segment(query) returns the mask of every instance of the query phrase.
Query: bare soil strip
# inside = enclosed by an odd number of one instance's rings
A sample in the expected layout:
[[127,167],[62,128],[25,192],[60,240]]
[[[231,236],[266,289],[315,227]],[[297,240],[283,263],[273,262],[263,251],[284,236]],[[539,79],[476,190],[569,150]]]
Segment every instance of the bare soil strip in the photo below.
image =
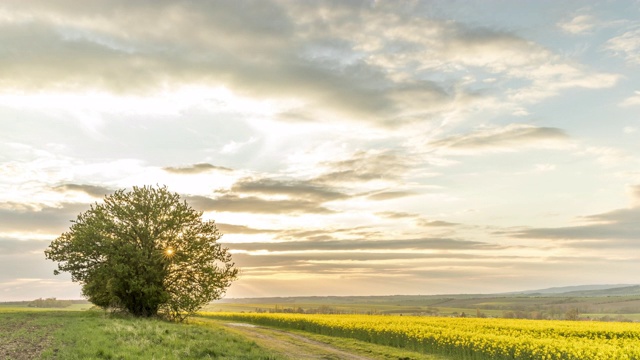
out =
[[0,359],[13,360],[26,360],[38,358],[41,352],[48,347],[51,336],[50,332],[56,328],[52,326],[45,326],[38,324],[33,320],[17,319],[11,319],[0,324],[0,333],[2,333],[0,337]]
[[308,359],[339,360],[374,360],[371,358],[347,352],[324,343],[309,339],[303,336],[282,330],[241,323],[225,323],[224,325],[252,339],[261,346],[277,351],[290,359],[297,359],[304,360]]

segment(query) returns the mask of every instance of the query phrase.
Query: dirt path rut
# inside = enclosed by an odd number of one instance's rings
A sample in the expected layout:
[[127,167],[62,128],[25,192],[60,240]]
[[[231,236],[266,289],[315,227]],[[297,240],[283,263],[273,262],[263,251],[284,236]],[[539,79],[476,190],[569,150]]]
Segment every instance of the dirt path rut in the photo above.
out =
[[347,352],[324,343],[307,338],[303,336],[282,330],[241,323],[227,323],[223,325],[230,328],[250,338],[260,345],[274,350],[282,354],[290,359],[302,360],[311,359],[338,360],[374,360],[371,358]]

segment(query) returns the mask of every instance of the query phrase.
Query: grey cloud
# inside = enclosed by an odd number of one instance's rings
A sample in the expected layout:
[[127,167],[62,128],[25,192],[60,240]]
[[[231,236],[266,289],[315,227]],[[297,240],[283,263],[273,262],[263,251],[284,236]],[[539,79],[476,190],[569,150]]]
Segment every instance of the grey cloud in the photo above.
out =
[[257,229],[242,225],[229,224],[221,223],[216,223],[216,227],[224,234],[254,234],[269,233],[276,232],[276,230],[264,229]]
[[632,197],[632,200],[638,205],[640,205],[640,185],[635,185],[633,186],[629,186],[628,188],[631,193]]
[[76,87],[93,88],[97,87],[119,92],[149,87],[150,83],[157,83],[157,74],[169,71],[159,60],[139,55],[132,56],[123,51],[81,38],[67,36],[51,25],[40,23],[28,23],[17,25],[9,25],[5,24],[0,27],[0,43],[5,51],[0,51],[0,73],[8,85],[21,88],[42,88],[51,87],[72,88]]
[[579,226],[551,228],[533,228],[512,232],[503,232],[502,234],[523,238],[561,240],[565,241],[566,245],[573,247],[582,247],[599,248],[607,246],[621,248],[628,247],[633,249],[640,247],[640,242],[636,241],[640,236],[640,224],[637,219],[640,218],[640,208],[632,208],[628,209],[621,209],[605,213],[587,216],[583,218],[591,223]]
[[384,217],[393,219],[410,218],[414,218],[420,215],[416,214],[409,213],[403,212],[399,212],[388,211],[384,212],[379,212],[375,214]]
[[28,254],[37,253],[44,259],[43,251],[47,248],[51,241],[45,240],[26,240],[8,239],[4,239],[0,239],[0,256],[11,256],[23,254]]
[[415,193],[414,192],[406,191],[387,191],[385,192],[381,192],[374,194],[368,196],[369,199],[374,200],[386,200],[393,199],[410,196],[415,195]]
[[329,169],[326,173],[313,180],[320,183],[329,183],[358,182],[376,180],[392,180],[397,179],[410,167],[410,162],[391,151],[381,152],[369,152],[361,151],[354,154],[350,159],[333,162],[328,162],[323,164]]
[[[369,192],[351,195],[343,191],[341,185],[352,182],[363,182],[380,179],[389,180],[399,179],[409,167],[409,161],[390,151],[380,152],[372,152],[358,151],[349,159],[333,162],[326,162],[321,164],[325,169],[324,174],[308,180],[286,180],[267,178],[245,178],[238,181],[226,192],[221,192],[222,196],[218,199],[226,200],[250,199],[257,200],[261,198],[252,196],[266,196],[279,195],[286,196],[287,200],[267,200],[272,202],[281,201],[284,206],[287,201],[296,202],[308,209],[314,204],[319,210],[324,202],[348,199],[355,196],[365,196],[373,200],[385,200],[414,195],[414,192],[406,191],[387,191]],[[241,197],[245,195],[253,195],[249,197]]]
[[[324,214],[333,213],[333,211],[323,206],[324,202],[349,198],[350,196],[324,184],[312,181],[290,180],[280,180],[265,178],[245,178],[238,181],[227,191],[219,191],[216,198],[211,198],[200,196],[189,197],[190,202],[196,207],[206,210],[237,212],[261,213],[284,214],[307,213]],[[270,199],[259,196],[285,195],[286,199]]]
[[563,245],[570,248],[581,249],[594,249],[601,250],[604,252],[609,252],[612,250],[624,250],[635,251],[640,250],[640,243],[637,239],[611,239],[599,240],[583,239],[572,241],[567,241],[563,242]]
[[71,220],[75,220],[80,212],[88,210],[89,204],[62,204],[60,208],[54,207],[45,207],[41,209],[28,208],[23,206],[17,206],[5,203],[0,205],[0,227],[5,231],[33,232],[59,234],[67,230],[70,225]]
[[378,238],[385,233],[383,233],[366,226],[357,227],[335,228],[331,227],[320,229],[290,229],[282,231],[276,238],[279,240],[294,241],[299,241],[303,239],[307,241],[320,240],[334,240],[339,237],[358,238],[367,238],[369,239]]
[[421,120],[446,111],[472,92],[446,81],[425,80],[442,71],[440,67],[453,61],[473,66],[478,53],[489,53],[496,48],[507,48],[530,59],[531,43],[504,32],[464,27],[451,21],[427,19],[416,4],[333,3],[261,1],[164,1],[149,2],[111,1],[103,0],[80,4],[69,1],[30,1],[28,5],[23,2],[7,0],[0,4],[0,9],[20,20],[5,23],[0,32],[0,45],[8,51],[0,52],[0,74],[8,85],[20,88],[102,88],[117,92],[153,91],[167,84],[200,83],[225,86],[242,95],[269,97],[292,97],[303,101],[305,107],[293,118],[305,121],[317,119],[323,111],[336,112],[353,120],[362,120],[385,126],[391,126]]
[[63,184],[53,188],[54,190],[62,192],[75,191],[83,192],[89,195],[94,197],[101,198],[105,196],[114,192],[114,191],[108,188],[100,186],[81,184]]
[[[381,275],[404,275],[403,278],[416,277],[430,278],[436,274],[446,277],[457,277],[461,271],[475,277],[481,272],[498,272],[507,267],[511,268],[513,264],[519,262],[522,258],[510,256],[472,256],[461,254],[413,254],[409,253],[371,254],[367,256],[355,253],[313,254],[309,253],[292,255],[281,254],[257,256],[239,253],[235,253],[234,258],[239,267],[244,269],[243,274],[281,274],[286,272],[322,274],[340,274],[344,276],[353,276],[355,272],[361,275],[372,276],[378,281]],[[418,263],[406,263],[412,260],[424,260],[430,269],[425,269]],[[459,265],[461,269],[456,269],[454,264]],[[377,261],[385,261],[383,264]],[[490,263],[490,269],[486,266]]]
[[[311,261],[342,261],[365,262],[372,262],[384,260],[397,260],[401,263],[405,260],[417,259],[446,261],[457,260],[469,261],[476,260],[490,260],[496,258],[504,258],[501,256],[489,257],[476,254],[431,254],[417,253],[412,251],[402,252],[374,253],[369,252],[365,253],[333,251],[335,252],[306,252],[266,254],[257,255],[244,253],[234,253],[233,258],[240,267],[290,267],[300,264],[307,264]],[[224,245],[233,249],[233,244],[226,244]]]
[[437,220],[418,219],[420,220],[417,220],[417,224],[420,226],[429,227],[450,227],[459,225],[460,224],[445,221]]
[[268,200],[256,197],[242,197],[227,194],[215,198],[211,198],[202,196],[191,196],[186,199],[194,208],[204,211],[233,212],[259,213],[274,214],[282,214],[286,213],[290,214],[303,213],[328,214],[333,212],[333,211],[321,206],[316,202],[300,200]]
[[200,163],[184,167],[165,167],[162,169],[170,173],[179,174],[194,174],[205,173],[211,171],[215,171],[230,172],[234,170],[226,167],[215,166],[211,164],[205,163]]
[[[461,99],[475,99],[479,94],[455,81],[426,79],[440,78],[443,66],[479,66],[492,71],[533,78],[538,77],[554,78],[563,74],[545,74],[540,65],[556,65],[560,61],[541,46],[504,31],[465,26],[454,21],[430,19],[422,3],[386,4],[367,2],[223,1],[174,1],[136,2],[117,0],[100,0],[88,2],[33,0],[29,1],[5,0],[0,7],[8,16],[0,32],[0,74],[7,86],[18,88],[98,88],[118,92],[152,92],[167,85],[194,83],[226,86],[238,94],[271,98],[283,97],[301,99],[304,108],[281,116],[305,121],[319,119],[325,110],[387,127],[427,119],[462,105]],[[566,86],[594,86],[574,79],[588,77],[585,72],[578,69]]]
[[637,220],[640,215],[640,207],[635,207],[633,208],[623,209],[619,209],[604,213],[586,216],[583,218],[589,221],[598,222],[606,222],[610,224],[634,224],[638,223]]
[[569,137],[563,130],[557,128],[543,127],[537,127],[529,125],[517,124],[513,124],[502,128],[485,130],[481,130],[468,134],[453,136],[429,143],[432,147],[445,148],[456,150],[475,150],[512,149],[535,145],[543,145],[550,141],[555,143],[568,141]]
[[270,242],[257,242],[228,245],[234,249],[252,251],[260,250],[275,251],[312,251],[310,250],[322,251],[368,250],[386,250],[391,249],[398,250],[402,249],[423,250],[470,250],[468,249],[480,250],[499,249],[504,247],[496,245],[482,242],[457,240],[451,239],[430,239],[391,240],[344,240],[310,241]]
[[323,202],[348,198],[349,196],[343,193],[337,191],[330,187],[317,185],[311,182],[305,181],[285,181],[270,179],[254,179],[246,178],[239,181],[232,186],[231,191],[241,193],[254,193],[266,195],[286,195],[292,198],[306,199],[310,200]]
[[[74,86],[106,88],[117,92],[151,90],[165,83],[195,82],[227,85],[242,94],[268,96],[290,96],[307,98],[312,106],[325,106],[358,116],[373,119],[390,112],[394,104],[381,89],[391,84],[382,71],[361,61],[344,64],[337,61],[304,56],[302,46],[308,46],[314,39],[301,39],[284,7],[268,1],[252,2],[223,1],[214,3],[190,2],[179,3],[159,2],[153,3],[93,2],[92,6],[79,6],[63,3],[36,2],[26,9],[18,2],[2,3],[6,11],[32,19],[24,24],[4,24],[0,43],[11,50],[0,53],[1,74],[16,87]],[[157,19],[162,19],[163,26],[158,26]],[[350,45],[345,50],[353,52]]]

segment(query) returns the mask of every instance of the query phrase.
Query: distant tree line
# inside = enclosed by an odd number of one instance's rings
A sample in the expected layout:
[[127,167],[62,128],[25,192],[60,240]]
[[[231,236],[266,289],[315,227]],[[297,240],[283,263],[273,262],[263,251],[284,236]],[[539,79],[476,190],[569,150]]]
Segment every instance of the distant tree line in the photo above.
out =
[[50,298],[42,299],[44,298],[39,298],[28,303],[27,306],[37,308],[65,308],[70,306],[75,303],[77,303],[72,300],[59,300],[55,298]]

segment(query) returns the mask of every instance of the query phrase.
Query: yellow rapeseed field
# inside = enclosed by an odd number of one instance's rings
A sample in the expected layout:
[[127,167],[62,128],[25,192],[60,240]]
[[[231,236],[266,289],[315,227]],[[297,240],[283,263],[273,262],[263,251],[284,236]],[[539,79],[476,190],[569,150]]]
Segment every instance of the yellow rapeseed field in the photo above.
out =
[[384,345],[406,348],[424,352],[448,355],[461,359],[538,359],[589,360],[640,359],[640,324],[626,323],[496,319],[422,317],[410,316],[341,315],[272,314],[256,313],[207,313],[202,315],[233,321],[240,321],[284,328],[296,329],[334,336],[347,337]]

